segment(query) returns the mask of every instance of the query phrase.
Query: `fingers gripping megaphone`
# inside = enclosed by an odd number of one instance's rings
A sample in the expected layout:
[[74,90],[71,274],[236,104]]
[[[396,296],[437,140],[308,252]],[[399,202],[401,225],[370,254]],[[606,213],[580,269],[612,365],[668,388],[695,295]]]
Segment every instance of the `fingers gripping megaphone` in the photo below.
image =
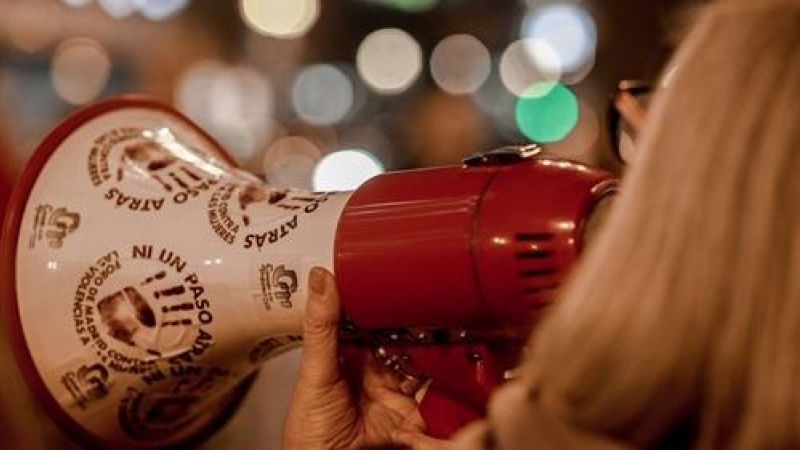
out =
[[144,449],[182,446],[213,431],[246,392],[246,380],[265,359],[300,344],[308,271],[318,265],[335,272],[346,318],[341,337],[349,345],[366,347],[394,371],[433,380],[421,408],[431,433],[445,435],[482,410],[489,392],[512,369],[530,327],[575,258],[617,187],[612,175],[576,163],[543,157],[535,146],[502,150],[467,159],[462,166],[389,173],[374,178],[352,193],[312,192],[272,187],[235,168],[227,154],[197,126],[168,106],[142,98],[120,98],[89,107],[68,118],[45,139],[21,175],[11,199],[2,237],[3,314],[20,365],[34,394],[54,419],[81,442],[90,447]]

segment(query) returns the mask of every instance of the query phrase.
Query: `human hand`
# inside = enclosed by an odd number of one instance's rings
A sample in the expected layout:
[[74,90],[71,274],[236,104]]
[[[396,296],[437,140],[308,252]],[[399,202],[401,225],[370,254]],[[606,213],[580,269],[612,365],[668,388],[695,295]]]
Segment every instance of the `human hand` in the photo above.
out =
[[401,380],[396,374],[385,371],[370,353],[358,352],[359,358],[347,358],[347,366],[340,363],[341,350],[338,343],[338,329],[340,317],[340,303],[333,276],[323,269],[314,268],[309,275],[309,295],[305,322],[303,355],[298,379],[283,431],[283,450],[349,449],[385,445],[407,447],[420,450],[440,450],[446,448],[446,442],[424,436],[424,424],[413,396],[420,384],[414,380]]

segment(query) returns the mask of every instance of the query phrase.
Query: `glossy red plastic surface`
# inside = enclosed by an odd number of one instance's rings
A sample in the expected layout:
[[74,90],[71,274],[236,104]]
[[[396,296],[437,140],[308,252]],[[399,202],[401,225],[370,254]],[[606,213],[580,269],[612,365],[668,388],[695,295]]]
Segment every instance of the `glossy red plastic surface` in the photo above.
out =
[[593,208],[599,199],[614,192],[616,184],[609,173],[565,160],[538,159],[535,163],[517,164],[505,167],[494,177],[481,202],[480,213],[476,219],[474,246],[475,264],[478,270],[482,295],[497,324],[519,328],[527,336],[526,326],[534,314],[553,299],[555,291],[580,253],[583,243],[583,230]]
[[482,196],[496,168],[463,169],[459,166],[383,174],[370,180],[353,194],[340,218],[335,245],[335,270],[344,308],[360,328],[437,327],[451,328],[477,322],[488,313],[478,291],[471,252],[475,214]]
[[524,335],[533,313],[550,299],[580,250],[582,228],[593,206],[600,197],[614,188],[611,174],[571,162],[536,158],[512,164],[488,164],[475,167],[449,167],[385,174],[372,179],[353,194],[340,219],[335,246],[335,268],[339,288],[347,314],[359,329],[418,327],[477,330],[511,327]]
[[[344,308],[357,331],[377,335],[386,358],[407,374],[432,381],[420,408],[429,435],[446,439],[469,422],[483,416],[489,396],[516,364],[538,312],[554,298],[554,293],[582,249],[584,228],[598,200],[615,192],[616,183],[611,174],[568,161],[534,158],[511,163],[487,164],[388,174],[376,177],[353,194],[340,220],[335,247],[335,269]],[[445,330],[443,340],[430,339],[431,333],[413,331],[425,327]]]

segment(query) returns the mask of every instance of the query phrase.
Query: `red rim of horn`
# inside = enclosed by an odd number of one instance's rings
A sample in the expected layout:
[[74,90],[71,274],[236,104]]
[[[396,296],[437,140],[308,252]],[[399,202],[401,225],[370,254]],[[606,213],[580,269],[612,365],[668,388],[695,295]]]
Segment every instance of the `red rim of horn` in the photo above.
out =
[[[124,96],[100,102],[80,110],[65,119],[51,131],[38,147],[16,182],[7,206],[0,243],[0,311],[15,358],[29,388],[36,399],[54,422],[81,445],[92,449],[121,448],[120,443],[102,440],[88,432],[66,413],[47,388],[30,354],[20,320],[16,291],[16,255],[22,218],[31,192],[43,168],[62,142],[78,128],[94,118],[112,111],[130,108],[151,109],[169,114],[183,122],[209,142],[227,163],[236,167],[235,162],[217,141],[184,115],[169,105],[148,97],[138,96]],[[185,448],[201,442],[219,430],[234,413],[255,378],[254,373],[238,386],[227,400],[219,416],[202,432],[174,445],[175,448]]]

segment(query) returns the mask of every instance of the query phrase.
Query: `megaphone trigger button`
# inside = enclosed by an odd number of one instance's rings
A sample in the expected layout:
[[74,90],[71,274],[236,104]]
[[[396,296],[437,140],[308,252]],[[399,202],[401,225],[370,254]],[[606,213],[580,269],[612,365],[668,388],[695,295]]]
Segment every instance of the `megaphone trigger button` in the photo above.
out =
[[522,146],[508,146],[495,149],[482,153],[477,153],[469,156],[462,160],[463,164],[468,167],[472,167],[488,165],[502,165],[515,163],[539,156],[543,153],[543,148],[537,144],[530,144]]
[[487,162],[486,156],[480,153],[476,153],[466,157],[462,161],[463,165],[470,167],[481,166]]

